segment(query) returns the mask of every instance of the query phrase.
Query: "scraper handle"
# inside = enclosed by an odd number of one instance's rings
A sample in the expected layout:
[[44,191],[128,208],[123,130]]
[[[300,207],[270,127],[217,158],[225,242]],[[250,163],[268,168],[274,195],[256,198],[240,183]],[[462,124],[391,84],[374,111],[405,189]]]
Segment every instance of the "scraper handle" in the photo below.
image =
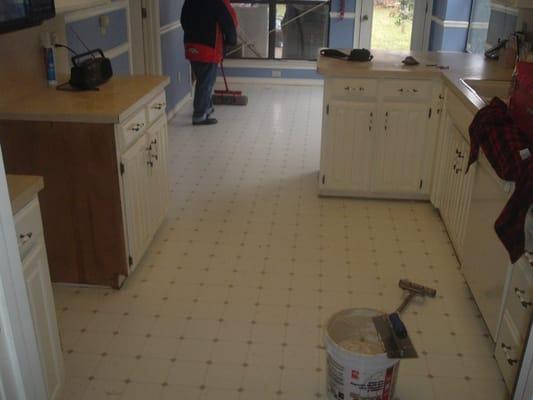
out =
[[403,339],[407,337],[408,335],[407,330],[403,322],[402,322],[398,313],[394,313],[389,315],[389,320],[394,333],[398,338]]

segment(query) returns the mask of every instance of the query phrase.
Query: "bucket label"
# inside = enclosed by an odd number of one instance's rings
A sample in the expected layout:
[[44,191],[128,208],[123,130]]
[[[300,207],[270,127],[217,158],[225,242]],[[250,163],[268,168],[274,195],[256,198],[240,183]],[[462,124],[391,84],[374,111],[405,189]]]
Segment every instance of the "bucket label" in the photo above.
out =
[[377,370],[365,370],[365,368],[351,368],[347,365],[343,365],[328,354],[327,361],[327,388],[329,400],[392,400],[395,380],[397,373],[397,364],[384,369]]

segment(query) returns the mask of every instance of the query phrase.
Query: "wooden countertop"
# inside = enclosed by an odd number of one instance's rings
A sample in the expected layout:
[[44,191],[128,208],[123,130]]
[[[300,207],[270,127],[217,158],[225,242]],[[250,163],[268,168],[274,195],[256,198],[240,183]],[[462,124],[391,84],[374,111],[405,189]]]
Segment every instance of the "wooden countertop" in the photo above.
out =
[[[168,85],[170,78],[163,76],[133,75],[135,76],[115,76],[107,83],[99,87],[99,91],[60,91],[53,88],[46,88],[36,89],[31,95],[2,103],[0,100],[0,119],[11,120],[69,122],[102,123],[119,123],[123,121],[144,103],[154,96]],[[9,90],[17,90],[16,86]],[[60,79],[60,83],[67,79]]]
[[[483,55],[454,52],[405,52],[378,50],[371,50],[375,58],[370,62],[353,62],[320,56],[317,63],[317,71],[321,74],[328,77],[344,77],[418,79],[442,79],[447,86],[460,98],[471,111],[475,112],[485,105],[480,99],[469,90],[460,80],[461,78],[473,79],[510,80],[512,75],[512,69],[504,68],[496,61],[486,60]],[[406,66],[400,62],[408,55],[415,57],[421,63],[416,66]],[[432,64],[449,66],[449,69],[440,69],[436,67],[427,67]]]
[[44,188],[44,183],[43,178],[39,176],[21,175],[13,175],[7,174],[7,182],[10,199],[11,202],[13,215],[17,214],[24,207]]

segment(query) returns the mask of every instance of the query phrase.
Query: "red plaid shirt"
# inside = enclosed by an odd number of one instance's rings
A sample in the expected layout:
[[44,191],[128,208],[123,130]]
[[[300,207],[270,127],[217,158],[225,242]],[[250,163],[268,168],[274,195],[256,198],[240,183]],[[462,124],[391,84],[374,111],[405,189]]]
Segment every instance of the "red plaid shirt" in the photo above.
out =
[[469,166],[477,160],[480,146],[490,164],[501,179],[515,183],[515,189],[511,197],[495,223],[495,230],[497,234],[509,253],[512,263],[516,262],[523,254],[525,242],[524,225],[528,209],[533,202],[533,159],[531,155],[524,159],[524,149],[529,149],[533,153],[533,147],[525,133],[520,131],[508,114],[507,105],[498,98],[494,98],[489,105],[480,110],[476,115],[469,128],[470,138],[470,149]]

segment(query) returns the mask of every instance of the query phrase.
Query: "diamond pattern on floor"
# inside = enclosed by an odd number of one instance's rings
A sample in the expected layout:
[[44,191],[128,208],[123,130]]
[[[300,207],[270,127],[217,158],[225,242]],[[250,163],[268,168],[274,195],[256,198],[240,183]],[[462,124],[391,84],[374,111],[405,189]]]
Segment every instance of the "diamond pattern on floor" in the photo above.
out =
[[459,265],[439,217],[429,203],[325,198],[317,197],[317,172],[319,167],[322,87],[249,85],[242,88],[251,100],[247,107],[217,107],[218,126],[190,127],[190,105],[169,123],[169,152],[172,200],[169,214],[142,262],[120,291],[92,288],[54,287],[68,380],[62,400],[83,399],[325,399],[325,354],[322,344],[323,324],[332,313],[346,307],[367,307],[391,311],[398,305],[402,295],[396,284],[403,277],[438,288],[438,298],[414,302],[406,311],[405,320],[421,358],[402,361],[395,399],[402,400],[461,399],[504,400],[506,390],[491,353],[491,340],[460,272]]

